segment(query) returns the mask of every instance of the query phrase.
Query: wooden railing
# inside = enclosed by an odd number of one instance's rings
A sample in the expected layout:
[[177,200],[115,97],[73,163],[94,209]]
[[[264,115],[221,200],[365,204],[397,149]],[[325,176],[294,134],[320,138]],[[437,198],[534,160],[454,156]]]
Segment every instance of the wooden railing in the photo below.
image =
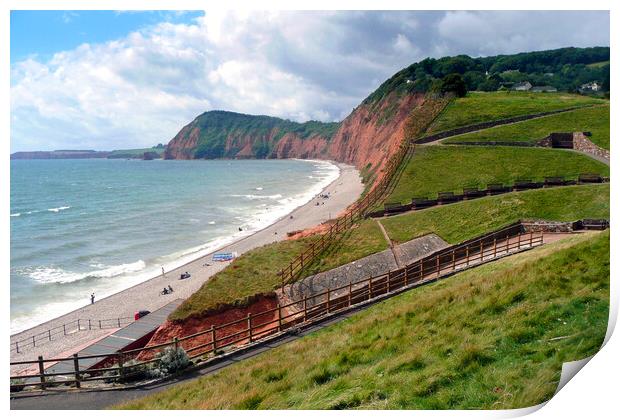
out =
[[82,331],[97,329],[106,329],[119,328],[134,321],[134,317],[121,317],[101,320],[81,319],[77,319],[49,329],[25,338],[11,342],[10,347],[11,352],[19,353],[24,349],[30,347],[35,347],[44,343],[52,341],[57,336],[67,336]]
[[353,205],[348,212],[338,218],[330,226],[327,232],[321,235],[318,239],[311,243],[285,267],[278,271],[281,281],[281,287],[294,280],[299,273],[331,244],[335,241],[337,237],[348,229],[358,220],[364,217],[365,213],[377,202],[383,197],[391,181],[392,177],[410,148],[415,146],[404,143],[399,149],[388,161],[384,169],[384,174],[379,183],[375,185],[371,191]]
[[[11,380],[26,380],[25,384],[12,386],[32,386],[43,389],[62,384],[80,388],[83,382],[104,380],[101,375],[109,371],[116,374],[104,377],[106,381],[125,381],[130,375],[132,369],[159,361],[156,351],[170,346],[183,347],[193,361],[201,362],[239,344],[246,345],[279,332],[288,330],[302,324],[310,324],[330,315],[345,311],[353,306],[374,301],[425,284],[454,273],[512,253],[543,244],[543,232],[522,233],[520,224],[515,224],[501,230],[434,253],[399,269],[374,277],[353,282],[326,290],[259,313],[250,313],[243,317],[225,324],[213,325],[208,329],[182,338],[151,346],[113,353],[81,356],[76,354],[69,358],[43,359],[40,355],[38,360],[11,362],[11,366],[35,366],[36,373],[24,374],[11,376]],[[71,362],[74,369],[62,372],[45,372],[45,365],[55,362]],[[79,361],[89,359],[98,359],[97,364],[101,365],[101,358],[107,359],[107,364],[117,364],[110,367],[98,367],[80,369]],[[138,363],[127,366],[127,361],[138,359]],[[99,388],[106,386],[99,384]]]
[[548,176],[541,178],[522,180],[515,180],[513,184],[493,183],[489,183],[485,189],[480,189],[477,187],[464,187],[461,193],[456,194],[452,191],[437,192],[437,198],[419,197],[413,197],[410,203],[394,202],[384,203],[384,210],[376,210],[365,215],[368,217],[380,217],[393,215],[413,210],[425,209],[430,207],[462,201],[508,193],[535,189],[559,187],[564,186],[603,183],[609,183],[609,178],[599,174],[587,174],[582,173],[560,176]]

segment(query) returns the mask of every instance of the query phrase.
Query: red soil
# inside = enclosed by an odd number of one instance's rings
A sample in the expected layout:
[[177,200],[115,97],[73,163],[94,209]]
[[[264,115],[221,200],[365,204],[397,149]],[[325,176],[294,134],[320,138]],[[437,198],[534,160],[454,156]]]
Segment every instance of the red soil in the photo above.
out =
[[[253,332],[253,337],[259,337],[261,333],[277,325],[277,300],[276,296],[260,296],[254,302],[243,308],[232,308],[213,314],[199,318],[192,318],[179,322],[166,321],[156,332],[147,345],[150,346],[169,342],[176,337],[181,338],[197,333],[209,330],[212,325],[216,326],[240,321],[217,330],[218,348],[224,347],[232,341],[247,336],[247,334],[235,336],[220,341],[220,339],[247,329],[247,322],[246,318],[249,313],[256,314],[266,311],[270,312],[252,318]],[[185,341],[179,344],[186,350],[211,341],[211,334],[207,333]],[[154,356],[159,350],[141,352],[137,359],[146,360]],[[212,346],[208,345],[189,354],[194,355],[204,351],[211,350]],[[236,344],[241,345],[247,343],[247,338]],[[268,324],[257,328],[253,327],[261,324]]]

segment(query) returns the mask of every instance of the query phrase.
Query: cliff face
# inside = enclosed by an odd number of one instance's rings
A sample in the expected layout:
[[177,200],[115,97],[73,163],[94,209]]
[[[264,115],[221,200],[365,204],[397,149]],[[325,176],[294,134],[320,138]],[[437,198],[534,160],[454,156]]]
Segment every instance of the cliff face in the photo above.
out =
[[338,131],[328,146],[325,157],[338,161],[355,165],[359,169],[371,169],[378,175],[389,157],[398,149],[405,134],[405,126],[412,110],[423,105],[425,100],[423,94],[409,94],[402,96],[392,95],[372,105],[368,104],[362,104],[351,113],[341,124]]
[[312,122],[301,124],[275,118],[214,111],[203,114],[182,129],[169,143],[165,152],[165,159],[230,158],[309,158],[330,159],[355,165],[359,169],[380,170],[389,156],[396,151],[404,135],[404,127],[411,110],[424,104],[424,96],[420,94],[397,95],[393,94],[377,102],[359,105],[341,124]]

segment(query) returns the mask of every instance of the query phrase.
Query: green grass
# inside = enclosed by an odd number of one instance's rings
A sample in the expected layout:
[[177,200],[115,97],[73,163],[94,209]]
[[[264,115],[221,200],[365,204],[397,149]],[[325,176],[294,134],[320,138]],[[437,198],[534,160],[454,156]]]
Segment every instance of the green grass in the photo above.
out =
[[560,221],[572,221],[584,218],[609,218],[610,201],[609,196],[609,184],[601,185],[584,185],[534,190],[491,196],[423,210],[383,219],[382,223],[391,239],[401,243],[429,233],[435,233],[450,243],[457,243],[499,228],[523,218],[531,218]]
[[[243,254],[223,270],[212,277],[174,311],[169,318],[177,321],[193,317],[199,317],[222,307],[244,305],[252,296],[271,292],[280,286],[281,280],[276,271],[286,266],[311,242],[317,239],[315,235],[307,238],[282,241],[260,247]],[[304,271],[303,275],[324,271],[350,262],[376,252],[386,249],[388,245],[381,231],[374,221],[368,220],[347,232],[344,236],[321,255]],[[338,254],[327,257],[327,253]]]
[[492,128],[447,139],[442,142],[447,143],[488,142],[503,142],[501,141],[532,143],[545,137],[554,132],[564,132],[587,131],[592,132],[591,140],[596,144],[608,150],[610,149],[610,109],[608,105],[598,107],[586,108],[503,126]]
[[108,159],[125,159],[130,158],[137,159],[141,159],[146,152],[153,152],[159,154],[160,156],[164,154],[165,148],[163,147],[159,148],[155,147],[150,148],[132,149],[124,149],[116,150],[112,151],[108,157]]
[[594,104],[603,104],[607,101],[589,97],[564,93],[542,93],[512,92],[470,92],[465,98],[458,98],[448,105],[443,112],[427,130],[429,134],[487,121],[492,121],[516,116]]
[[603,67],[610,64],[610,62],[611,61],[607,60],[605,61],[604,61],[593,63],[586,65],[586,67],[594,68],[598,68]]
[[434,284],[413,290],[375,305],[350,318],[300,339],[223,369],[216,373],[119,406],[126,409],[504,409],[533,406],[551,398],[559,381],[562,363],[581,359],[593,354],[600,348],[606,331],[609,302],[609,233],[605,232],[580,235],[464,272]]
[[468,146],[417,146],[413,157],[408,163],[394,190],[386,201],[393,202],[410,203],[413,197],[423,197],[436,198],[438,192],[449,191],[461,194],[463,187],[476,186],[484,189],[488,183],[499,183],[512,184],[517,179],[544,180],[544,176],[572,176],[576,179],[580,173],[598,173],[605,176],[609,175],[609,166],[583,155],[571,151],[555,149],[509,147],[503,146],[492,147]]

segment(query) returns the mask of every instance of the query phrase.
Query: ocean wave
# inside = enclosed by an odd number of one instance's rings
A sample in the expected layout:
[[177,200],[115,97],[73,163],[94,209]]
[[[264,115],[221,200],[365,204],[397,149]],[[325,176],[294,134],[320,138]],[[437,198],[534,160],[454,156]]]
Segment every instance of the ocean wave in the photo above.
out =
[[239,197],[246,198],[250,200],[257,200],[270,199],[274,200],[277,199],[282,198],[282,194],[265,195],[261,195],[247,194],[243,195],[237,194],[232,194],[231,197]]
[[258,191],[262,191],[263,189],[263,187],[256,187],[255,189]]
[[210,225],[214,225],[217,223],[214,221],[209,221],[208,224]]
[[46,209],[51,212],[55,212],[57,213],[62,210],[65,210],[71,208],[71,206],[60,206],[62,207],[52,208]]
[[17,217],[21,216],[21,213],[17,212],[19,213],[12,213],[11,212],[10,217]]
[[41,284],[51,284],[55,283],[60,284],[70,283],[91,278],[110,278],[142,270],[147,266],[143,260],[138,260],[136,262],[112,266],[84,273],[67,271],[57,267],[39,267],[25,274],[32,279]]

